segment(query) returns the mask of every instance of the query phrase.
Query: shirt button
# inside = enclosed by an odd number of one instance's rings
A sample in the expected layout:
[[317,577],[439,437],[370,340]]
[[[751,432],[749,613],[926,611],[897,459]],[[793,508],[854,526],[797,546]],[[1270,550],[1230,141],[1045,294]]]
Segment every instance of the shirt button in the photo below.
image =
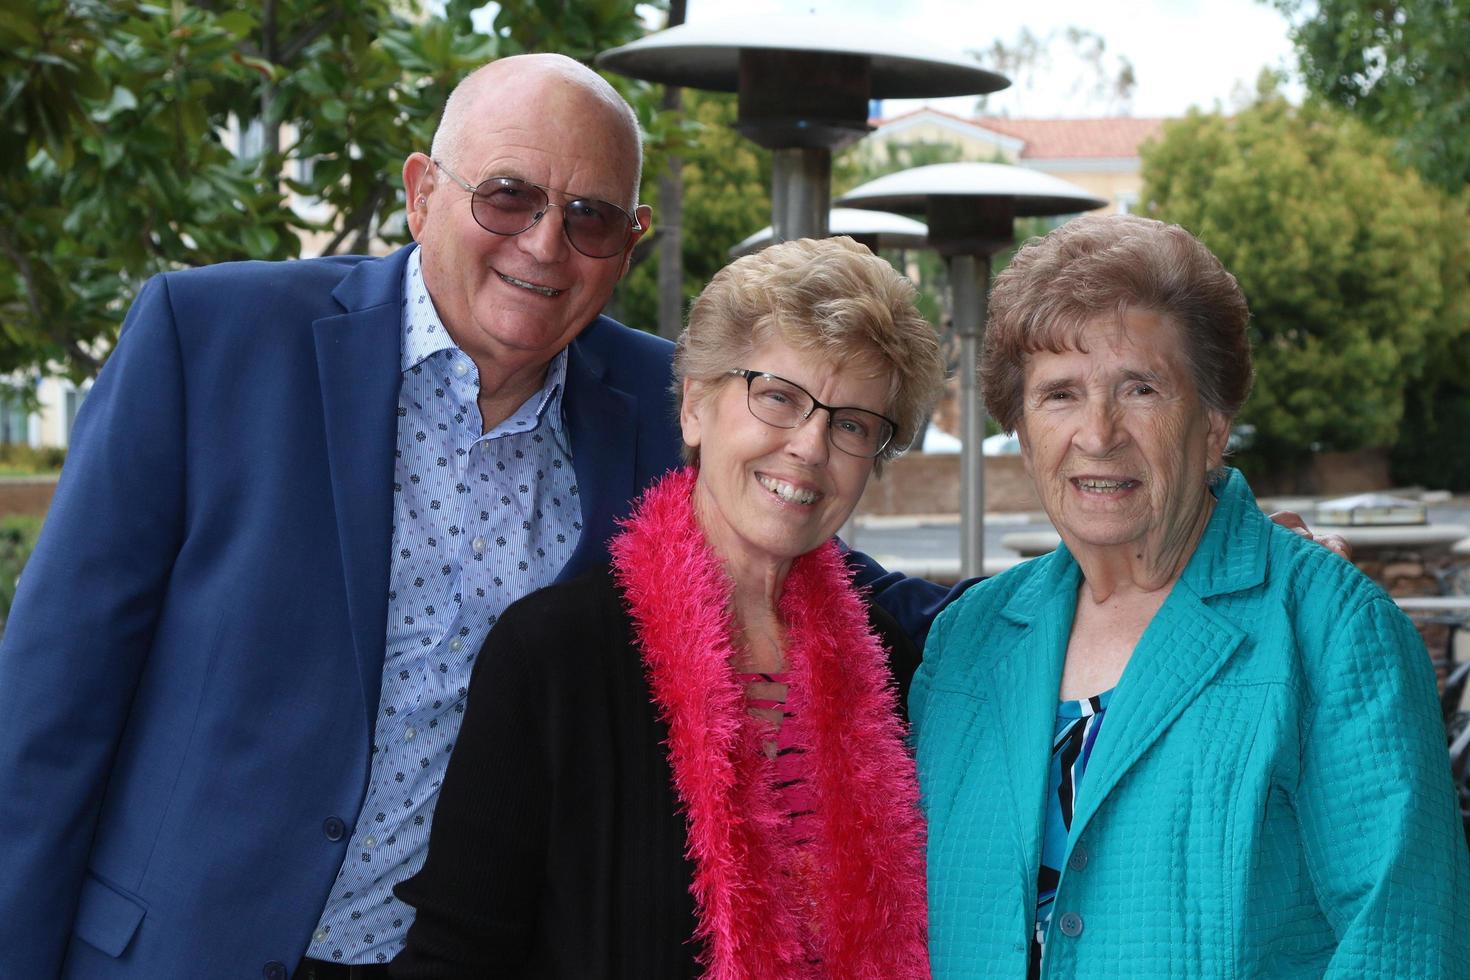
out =
[[1074,848],[1068,860],[1068,867],[1072,870],[1080,872],[1085,869],[1089,861],[1089,856],[1086,850],[1082,845],[1078,844]]
[[466,364],[461,360],[456,360],[454,364],[453,370],[456,376],[463,377],[468,370]]
[[450,642],[450,649],[457,652],[463,647],[463,643],[461,638],[457,637]]
[[482,537],[476,537],[471,541],[472,549],[475,553],[483,553],[486,546],[486,540]]
[[1083,932],[1084,924],[1082,917],[1076,913],[1068,912],[1061,916],[1059,923],[1062,934],[1070,938],[1076,938]]
[[416,729],[411,726],[405,729],[403,735],[405,741],[412,741],[416,736]]
[[313,936],[313,943],[320,944],[325,942],[328,936],[327,930],[323,928],[316,931]]
[[362,840],[363,846],[370,848],[374,846],[378,842],[375,836],[370,834]]
[[325,836],[329,841],[336,842],[342,840],[345,835],[346,829],[345,823],[338,817],[333,816],[326,819],[323,824],[323,831]]

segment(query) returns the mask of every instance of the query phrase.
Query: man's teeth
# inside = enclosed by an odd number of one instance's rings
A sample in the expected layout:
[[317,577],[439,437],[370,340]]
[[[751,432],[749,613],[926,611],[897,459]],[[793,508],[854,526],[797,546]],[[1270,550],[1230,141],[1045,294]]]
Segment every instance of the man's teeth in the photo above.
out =
[[544,296],[553,297],[561,294],[565,290],[541,286],[500,273],[502,280],[512,285],[532,291]]
[[1113,492],[1132,485],[1133,481],[1127,480],[1077,479],[1077,483],[1083,489],[1095,492]]
[[817,492],[807,489],[800,489],[784,482],[767,477],[758,477],[759,483],[766,489],[784,501],[791,503],[809,504],[815,502],[818,497]]

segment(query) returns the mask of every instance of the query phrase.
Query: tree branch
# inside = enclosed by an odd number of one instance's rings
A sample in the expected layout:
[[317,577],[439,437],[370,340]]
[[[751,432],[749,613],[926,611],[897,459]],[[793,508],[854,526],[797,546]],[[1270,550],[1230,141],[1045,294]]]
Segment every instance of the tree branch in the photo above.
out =
[[307,28],[283,46],[275,63],[285,66],[291,65],[308,46],[341,21],[344,15],[341,7],[337,7],[331,13]]
[[356,234],[353,245],[357,252],[365,251],[370,238],[373,217],[384,198],[387,188],[386,183],[378,182],[366,205],[362,208],[334,234],[319,254],[323,256],[337,255],[337,250],[349,236]]
[[38,324],[44,320],[38,297],[34,277],[34,270],[28,258],[16,245],[8,227],[0,226],[0,248],[12,262],[19,273],[24,286],[27,308]]
[[373,220],[377,210],[381,204],[387,188],[385,184],[379,182],[367,206],[364,210],[358,233],[353,242],[352,251],[357,254],[363,254],[367,252],[370,243]]
[[45,336],[66,351],[74,363],[86,368],[89,374],[95,374],[100,367],[99,361],[79,346],[75,338],[65,336],[60,329],[58,318],[44,316],[35,282],[34,270],[27,255],[17,246],[8,228],[0,227],[0,248],[14,265],[21,277],[25,290],[26,306],[38,326],[46,323]]

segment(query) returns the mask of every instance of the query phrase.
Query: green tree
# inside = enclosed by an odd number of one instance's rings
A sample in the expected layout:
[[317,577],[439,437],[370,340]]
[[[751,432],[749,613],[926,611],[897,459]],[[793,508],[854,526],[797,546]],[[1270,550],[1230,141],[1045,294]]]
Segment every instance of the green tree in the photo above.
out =
[[1322,105],[1294,108],[1271,92],[1233,118],[1195,112],[1166,126],[1161,139],[1143,148],[1144,197],[1153,216],[1183,225],[1200,237],[1238,278],[1251,306],[1257,383],[1241,419],[1257,426],[1255,462],[1290,463],[1317,448],[1345,450],[1394,444],[1403,415],[1406,385],[1428,380],[1464,336],[1465,276],[1454,271],[1467,246],[1463,209],[1448,208],[1445,196],[1395,160],[1387,143],[1358,122]]
[[[641,32],[632,0],[596,0],[570,5],[550,0],[504,0],[489,35],[469,29],[474,0],[432,6],[419,0],[214,0],[194,3],[129,0],[0,0],[0,256],[0,372],[45,370],[55,364],[76,378],[94,373],[143,278],[166,269],[244,258],[274,259],[366,249],[372,240],[403,241],[400,166],[408,152],[427,148],[445,97],[466,71],[498,55],[553,49],[582,58]],[[293,209],[287,192],[313,206]]]
[[1470,195],[1462,194],[1445,199],[1435,252],[1439,256],[1444,305],[1439,321],[1443,328],[1430,335],[1424,375],[1406,389],[1404,423],[1390,460],[1395,482],[1444,488],[1461,492],[1470,491],[1470,453],[1466,453],[1467,435],[1470,431]]
[[1306,85],[1311,92],[1351,111],[1374,128],[1396,139],[1401,154],[1429,179],[1452,191],[1463,190],[1470,181],[1470,16],[1469,0],[1272,0],[1294,23],[1292,33]]
[[[667,122],[649,134],[656,149],[645,167],[642,199],[653,200],[657,178],[668,153],[676,150],[683,163],[682,255],[685,308],[715,273],[730,262],[729,249],[771,221],[771,155],[733,130],[737,109],[735,95],[685,89],[683,111],[686,122],[680,127]],[[631,272],[620,285],[614,299],[615,314],[631,325],[652,330],[658,322],[657,259],[644,242]],[[653,216],[653,235],[658,235],[659,214]]]

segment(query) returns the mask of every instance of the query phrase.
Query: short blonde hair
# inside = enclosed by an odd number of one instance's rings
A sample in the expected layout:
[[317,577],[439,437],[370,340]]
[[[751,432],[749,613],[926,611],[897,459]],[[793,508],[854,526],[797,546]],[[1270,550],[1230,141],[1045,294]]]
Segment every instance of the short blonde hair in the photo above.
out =
[[1152,312],[1174,324],[1181,334],[1198,395],[1205,407],[1232,419],[1246,401],[1254,380],[1248,332],[1249,308],[1236,279],[1204,244],[1181,227],[1135,215],[1083,215],[1026,244],[997,278],[991,294],[980,375],[987,409],[1005,431],[1015,431],[1023,412],[1026,356],[1042,349],[1058,353],[1077,348],[1081,330],[1101,317],[1122,317],[1130,309]]
[[[823,239],[803,239],[777,244],[733,262],[716,274],[692,305],[688,323],[677,342],[674,366],[676,404],[682,397],[683,381],[712,382],[741,367],[754,349],[773,337],[799,351],[815,354],[840,365],[856,364],[888,373],[891,382],[886,414],[897,423],[894,438],[878,462],[897,455],[910,445],[942,389],[945,368],[936,333],[915,306],[915,287],[889,264],[847,236]],[[697,448],[685,446],[685,461],[698,462]]]

